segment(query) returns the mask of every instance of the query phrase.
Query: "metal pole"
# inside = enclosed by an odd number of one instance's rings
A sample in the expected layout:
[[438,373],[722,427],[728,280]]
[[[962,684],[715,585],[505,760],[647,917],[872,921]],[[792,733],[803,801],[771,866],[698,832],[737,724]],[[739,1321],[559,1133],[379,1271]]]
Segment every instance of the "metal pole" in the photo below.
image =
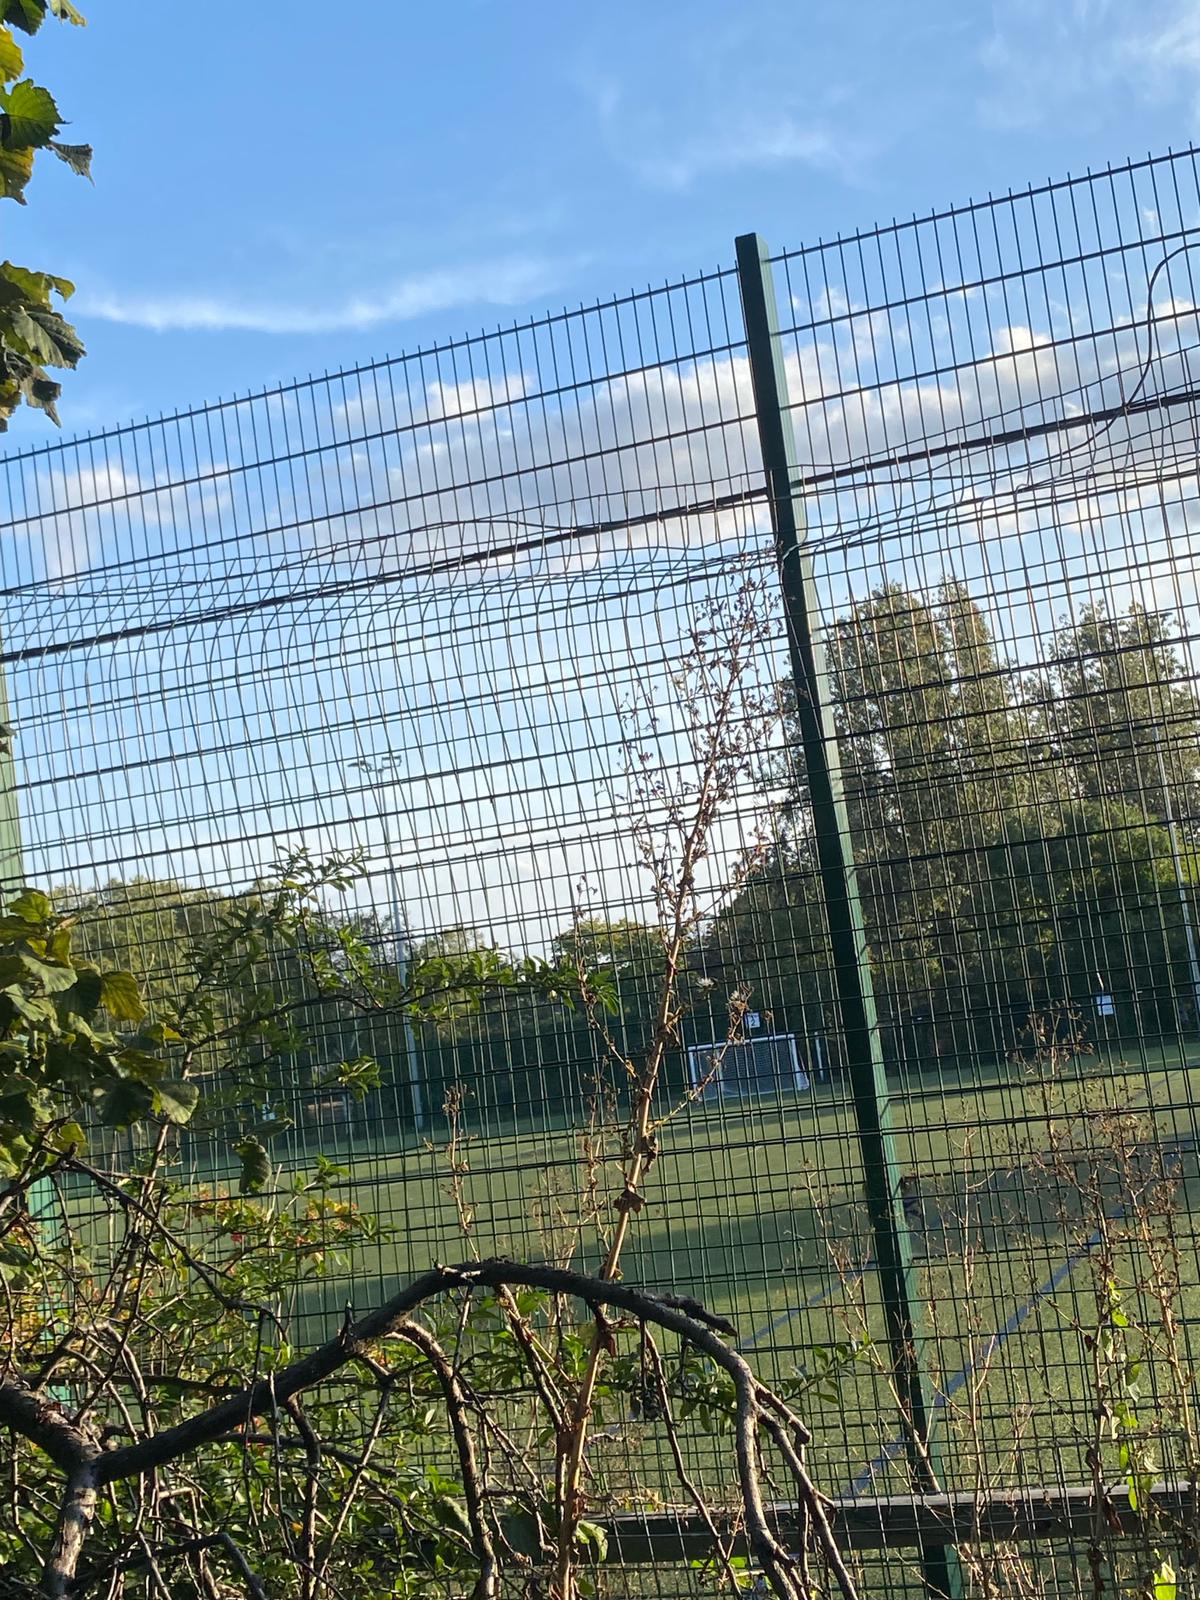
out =
[[[393,928],[393,957],[396,974],[402,991],[406,987],[408,972],[408,929],[403,910],[381,783],[384,767],[360,758],[351,764],[368,777],[375,801],[387,858]],[[418,1048],[409,1012],[406,1006],[402,1012],[402,1030],[415,1131],[424,1132],[426,1122],[423,1093],[420,1078]]]
[[[402,1025],[415,1129],[419,1133],[425,1129],[424,1099],[420,1078],[416,1039],[407,1007],[402,1011]],[[408,971],[408,932],[399,897],[398,881],[389,847],[389,873],[391,882],[394,943],[394,960],[398,980],[402,990],[406,987]]]
[[0,895],[5,899],[23,884],[23,853],[13,745],[15,733],[11,724],[6,674],[0,665]]
[[[845,804],[827,668],[819,628],[811,564],[804,548],[804,506],[793,488],[798,472],[769,252],[762,237],[751,233],[736,240],[737,261],[757,421],[786,620],[798,726],[805,760],[821,883],[846,1059],[853,1095],[868,1212],[885,1315],[892,1370],[909,1437],[908,1459],[914,1491],[927,1494],[939,1487],[931,1431],[934,1392],[924,1367],[919,1296],[892,1132],[891,1108],[876,1019],[872,982]],[[923,1575],[930,1593],[946,1596],[961,1594],[961,1575],[956,1554],[949,1546],[924,1548]]]
[[1193,923],[1191,899],[1184,875],[1177,829],[1162,749],[1162,727],[1157,725],[1153,729],[1154,743],[1176,886],[1179,898],[1194,1006],[1193,1027],[1200,1032],[1200,965]]

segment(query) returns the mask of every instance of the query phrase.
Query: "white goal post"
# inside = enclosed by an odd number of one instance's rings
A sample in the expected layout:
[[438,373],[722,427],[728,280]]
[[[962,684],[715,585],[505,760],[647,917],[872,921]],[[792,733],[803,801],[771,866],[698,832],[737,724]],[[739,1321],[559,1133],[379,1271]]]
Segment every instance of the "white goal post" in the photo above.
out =
[[719,1041],[688,1046],[688,1072],[692,1090],[699,1089],[704,1098],[759,1097],[771,1094],[801,1092],[810,1089],[810,1077],[800,1062],[795,1033],[756,1035],[734,1043]]

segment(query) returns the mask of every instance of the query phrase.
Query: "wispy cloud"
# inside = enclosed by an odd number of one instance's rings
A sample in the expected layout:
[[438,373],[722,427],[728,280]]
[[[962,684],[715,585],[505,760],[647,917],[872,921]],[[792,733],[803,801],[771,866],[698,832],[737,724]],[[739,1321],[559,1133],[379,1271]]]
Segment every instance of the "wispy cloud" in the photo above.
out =
[[1126,9],[1107,0],[1075,0],[1068,6],[1046,8],[1043,0],[1014,0],[998,17],[980,52],[986,83],[977,103],[983,124],[1004,129],[1052,124],[1068,113],[1093,116],[1123,96],[1166,106],[1184,102],[1195,119],[1200,112],[1200,3],[1196,0],[1145,0],[1138,7]]
[[377,292],[321,302],[255,298],[185,291],[81,294],[74,305],[79,315],[155,331],[238,331],[268,334],[314,334],[364,330],[424,315],[475,305],[514,306],[548,293],[562,280],[562,262],[524,256],[415,273],[383,284]]
[[798,164],[825,168],[836,164],[840,158],[838,147],[828,132],[818,125],[808,125],[788,115],[766,115],[716,129],[699,137],[676,143],[665,141],[658,146],[639,140],[628,159],[644,179],[665,188],[684,189],[702,177],[714,174]]

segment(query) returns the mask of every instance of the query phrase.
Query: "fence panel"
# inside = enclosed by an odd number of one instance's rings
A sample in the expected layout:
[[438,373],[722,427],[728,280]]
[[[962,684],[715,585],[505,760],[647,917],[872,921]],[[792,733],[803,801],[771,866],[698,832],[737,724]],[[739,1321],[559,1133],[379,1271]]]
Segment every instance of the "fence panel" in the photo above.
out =
[[[819,1481],[851,1500],[908,1492],[907,1430],[892,1378],[791,673],[736,273],[727,270],[387,361],[3,458],[0,639],[15,745],[5,859],[78,909],[88,939],[131,962],[160,1001],[187,978],[189,941],[294,852],[361,854],[365,871],[333,905],[399,967],[487,950],[574,956],[610,971],[620,1000],[611,1042],[635,1056],[646,1040],[661,963],[653,875],[704,775],[712,694],[729,681],[737,749],[696,880],[699,915],[686,943],[688,1007],[663,1074],[660,1145],[624,1272],[729,1313],[767,1371],[837,1366],[807,1397]],[[1164,1479],[1194,1468],[1200,1076],[1200,662],[1196,156],[1187,152],[778,255],[772,261],[814,603],[823,631],[913,1269],[925,1317],[941,1490],[1064,1490],[1119,1477],[1120,1426],[1097,1439],[1096,1409],[1115,1414],[1124,1367],[1141,1360],[1139,1411]],[[429,1263],[461,1254],[464,1216],[481,1251],[596,1264],[594,1129],[618,1117],[625,1089],[608,1044],[580,1012],[514,992],[424,1027],[330,1008],[280,1064],[268,1114],[290,1121],[271,1149],[285,1170],[335,1157],[341,1186],[385,1225],[346,1268],[298,1292],[307,1337]],[[655,1482],[655,1440],[621,1437],[607,1466],[614,1489]],[[330,1067],[363,1054],[378,1060],[381,1082],[360,1101],[327,1083]],[[186,1159],[220,1182],[234,1169],[217,1126],[186,1139]],[[1038,1592],[1080,1592],[1085,1564],[1063,1544]],[[748,1045],[705,1067],[740,1013]]]

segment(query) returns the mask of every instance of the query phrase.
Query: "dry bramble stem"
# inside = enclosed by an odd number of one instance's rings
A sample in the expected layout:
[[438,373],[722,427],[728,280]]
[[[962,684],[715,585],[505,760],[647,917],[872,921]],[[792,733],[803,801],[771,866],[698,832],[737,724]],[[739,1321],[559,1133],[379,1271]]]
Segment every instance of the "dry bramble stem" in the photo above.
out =
[[110,1485],[147,1476],[275,1412],[351,1363],[374,1362],[370,1352],[389,1337],[412,1343],[430,1363],[441,1385],[458,1451],[478,1575],[475,1600],[487,1600],[498,1591],[498,1559],[484,1510],[479,1468],[471,1438],[464,1387],[453,1361],[413,1315],[443,1295],[486,1290],[499,1295],[520,1287],[579,1300],[598,1317],[604,1308],[622,1313],[643,1329],[659,1326],[708,1357],[731,1379],[736,1399],[734,1434],[739,1488],[750,1552],[781,1600],[811,1600],[805,1561],[784,1548],[771,1528],[760,1487],[761,1458],[771,1443],[791,1479],[805,1521],[845,1600],[856,1600],[853,1581],[833,1542],[823,1500],[802,1462],[809,1431],[727,1342],[734,1329],[697,1302],[561,1269],[493,1259],[436,1267],[314,1351],[179,1424],[116,1447],[103,1447],[94,1435],[63,1418],[56,1404],[14,1376],[0,1384],[0,1423],[37,1445],[61,1470],[64,1478],[55,1537],[45,1567],[43,1593],[60,1599],[70,1594],[100,1494]]

